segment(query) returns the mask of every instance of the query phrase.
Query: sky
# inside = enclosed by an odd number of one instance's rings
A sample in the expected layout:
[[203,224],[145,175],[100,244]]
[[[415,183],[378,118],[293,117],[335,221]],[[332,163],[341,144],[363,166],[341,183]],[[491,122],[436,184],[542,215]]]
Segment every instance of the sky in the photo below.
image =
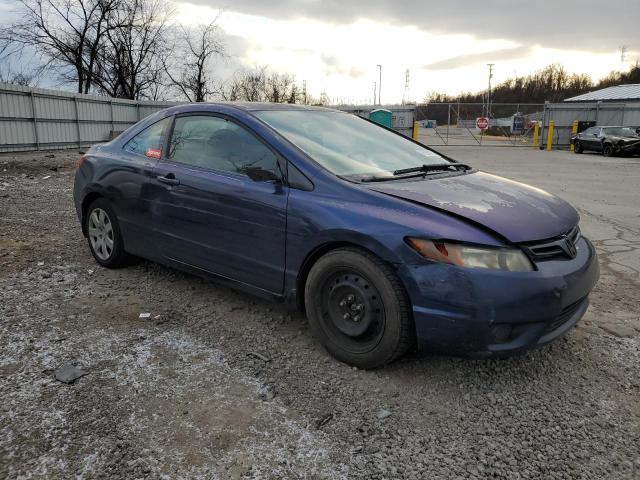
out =
[[[379,83],[378,65],[382,65],[381,99],[383,103],[398,103],[405,97],[405,76],[409,69],[409,91],[406,100],[420,101],[430,92],[453,94],[486,90],[488,81],[488,63],[494,63],[494,84],[514,75],[525,75],[552,63],[561,63],[571,72],[586,73],[597,80],[611,71],[624,69],[640,57],[640,0],[541,0],[535,4],[502,0],[465,1],[461,0],[191,0],[187,2],[175,2],[176,21],[187,24],[207,23],[217,17],[229,58],[217,64],[218,75],[222,80],[237,68],[267,65],[272,71],[293,74],[300,86],[305,79],[309,93],[316,96],[325,91],[331,100],[366,104],[372,101],[375,81]],[[10,16],[2,13],[15,6],[17,0],[0,0],[0,24]],[[627,46],[626,62],[622,64],[620,48]]]

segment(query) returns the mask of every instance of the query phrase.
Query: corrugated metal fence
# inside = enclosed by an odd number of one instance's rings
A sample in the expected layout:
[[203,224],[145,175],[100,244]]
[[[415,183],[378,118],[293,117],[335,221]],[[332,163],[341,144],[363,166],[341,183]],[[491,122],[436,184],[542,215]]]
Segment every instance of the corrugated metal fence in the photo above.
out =
[[0,83],[0,152],[79,148],[106,141],[115,133],[122,131],[146,116],[177,103],[136,101],[32,88]]
[[615,103],[609,102],[590,102],[582,103],[566,102],[554,104],[545,104],[542,127],[540,134],[540,148],[546,145],[549,123],[553,119],[554,127],[552,145],[557,148],[568,148],[570,141],[573,121],[591,121],[600,126],[627,126],[636,127],[640,126],[640,102]]

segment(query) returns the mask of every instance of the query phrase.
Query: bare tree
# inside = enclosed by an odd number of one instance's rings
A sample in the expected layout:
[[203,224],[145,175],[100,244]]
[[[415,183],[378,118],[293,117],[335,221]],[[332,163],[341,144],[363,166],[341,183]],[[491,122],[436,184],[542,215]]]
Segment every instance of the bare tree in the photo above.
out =
[[62,80],[76,83],[78,93],[88,93],[93,84],[97,56],[103,36],[109,29],[107,19],[119,7],[121,0],[18,0],[21,14],[17,21],[0,30],[0,51],[5,55],[22,55],[26,49],[33,49],[43,60],[42,68],[54,67]]
[[293,76],[286,74],[281,74],[274,72],[268,72],[267,67],[257,67],[252,70],[239,70],[234,76],[221,90],[220,94],[224,100],[231,101],[265,102],[284,103],[297,103],[302,97]]
[[[206,25],[201,25],[195,28],[179,27],[178,46],[164,63],[165,71],[169,79],[170,85],[176,88],[189,102],[203,102],[215,92],[215,88],[212,77],[213,61],[216,57],[221,57],[225,56],[224,46],[219,37],[216,20]],[[176,59],[172,63],[170,59]]]
[[168,53],[167,36],[170,29],[169,20],[173,12],[163,0],[127,0],[107,19],[109,27],[105,32],[105,41],[98,52],[98,65],[95,82],[101,91],[110,96],[131,99],[147,98],[157,96],[157,86],[162,83],[164,73],[163,58]]
[[37,74],[34,72],[14,72],[9,70],[7,71],[0,71],[0,82],[23,86],[35,86],[37,78]]
[[274,103],[296,103],[297,97],[297,87],[294,81],[294,77],[288,74],[270,73],[266,79],[265,100]]

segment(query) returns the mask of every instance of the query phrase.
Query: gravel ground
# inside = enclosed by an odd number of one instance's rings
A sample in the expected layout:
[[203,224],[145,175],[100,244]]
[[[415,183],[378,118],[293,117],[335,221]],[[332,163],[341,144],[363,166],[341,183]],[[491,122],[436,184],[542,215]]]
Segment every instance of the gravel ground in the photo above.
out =
[[[640,230],[637,211],[640,195],[635,181],[635,213],[618,220],[613,214],[605,218],[589,201],[576,202],[601,254],[603,276],[592,296],[592,308],[578,328],[549,347],[520,357],[501,361],[475,361],[414,353],[384,369],[364,372],[336,362],[314,342],[303,315],[144,260],[117,272],[99,268],[93,261],[79,228],[72,203],[73,166],[78,153],[0,155],[0,478],[77,478],[452,479],[458,478],[547,479],[640,479],[640,309],[638,305]],[[495,172],[522,179],[533,174],[529,165],[495,161],[495,156],[479,153],[476,160]],[[82,368],[87,375],[68,385],[55,379],[55,370],[69,363]],[[611,170],[603,168],[585,192],[615,191],[621,184],[604,182]],[[574,201],[590,195],[576,190],[565,180],[562,186],[539,184]],[[606,198],[603,202],[613,212],[630,207]],[[561,157],[560,162],[575,162],[574,157]],[[630,174],[618,170],[622,183]]]

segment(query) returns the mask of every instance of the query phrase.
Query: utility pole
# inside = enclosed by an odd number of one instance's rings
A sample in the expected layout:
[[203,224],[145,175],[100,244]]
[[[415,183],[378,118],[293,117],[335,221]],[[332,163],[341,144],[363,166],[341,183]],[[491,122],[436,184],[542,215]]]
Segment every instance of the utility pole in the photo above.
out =
[[373,105],[376,105],[377,87],[377,82],[374,82],[373,99]]
[[402,105],[404,105],[409,102],[409,90],[410,72],[408,68],[405,73],[405,87],[402,100]]
[[307,100],[307,84],[306,80],[303,80],[303,91],[304,103],[305,105],[308,103]]
[[377,66],[379,69],[379,73],[378,92],[378,104],[381,105],[382,105],[381,100],[381,79],[382,65],[377,65]]
[[493,77],[493,68],[495,64],[486,64],[489,68],[488,90],[487,107],[487,116],[490,120],[491,116],[491,81]]

